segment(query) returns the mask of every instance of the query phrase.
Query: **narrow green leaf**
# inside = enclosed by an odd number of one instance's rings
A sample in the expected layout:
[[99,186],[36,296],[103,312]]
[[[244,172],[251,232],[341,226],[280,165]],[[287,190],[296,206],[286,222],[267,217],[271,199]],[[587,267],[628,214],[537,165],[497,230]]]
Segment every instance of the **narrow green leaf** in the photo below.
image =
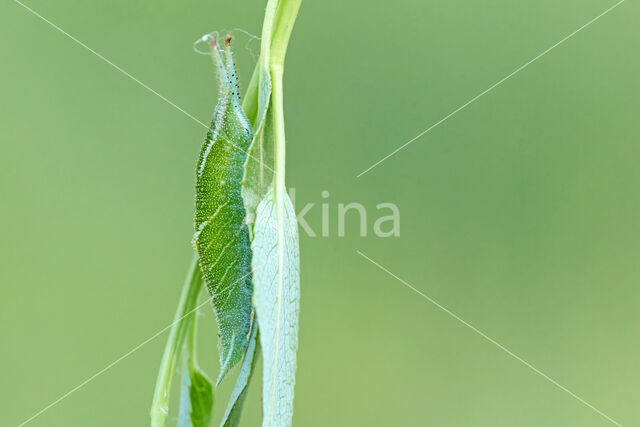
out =
[[189,368],[190,385],[191,419],[193,427],[208,427],[210,421],[214,402],[213,387],[211,382],[203,372],[195,366]]
[[244,401],[248,390],[248,386],[253,373],[254,365],[257,358],[258,351],[257,338],[258,328],[256,323],[254,323],[248,348],[244,358],[226,410],[221,423],[221,427],[235,427],[239,425],[240,417]]
[[152,427],[164,427],[169,410],[169,399],[172,380],[177,364],[195,317],[197,299],[203,284],[202,275],[196,258],[194,258],[186,279],[172,326],[165,348],[157,378],[150,415]]
[[239,102],[237,80],[228,38],[224,57],[214,40],[213,47],[213,56],[218,68],[220,79],[220,97],[211,126],[201,152],[197,171],[195,228],[194,244],[199,255],[200,265],[208,288],[213,298],[213,303],[220,333],[219,341],[221,370],[218,384],[233,365],[241,360],[247,347],[251,323],[251,296],[252,292],[251,275],[251,255],[249,230],[245,222],[246,213],[241,195],[241,185],[248,148],[252,140],[251,127]]
[[292,421],[296,360],[299,306],[299,254],[296,216],[290,200],[286,194],[275,195],[272,188],[258,206],[252,245],[255,289],[254,300],[260,332],[260,342],[263,353],[263,427],[289,427]]

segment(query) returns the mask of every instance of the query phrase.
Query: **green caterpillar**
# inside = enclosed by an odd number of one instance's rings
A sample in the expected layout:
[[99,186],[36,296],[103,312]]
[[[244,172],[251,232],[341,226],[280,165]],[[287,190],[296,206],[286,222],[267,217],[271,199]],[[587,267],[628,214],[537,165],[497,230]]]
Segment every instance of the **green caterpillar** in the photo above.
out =
[[240,104],[237,80],[230,44],[231,36],[227,36],[223,53],[217,43],[212,38],[212,55],[218,69],[220,92],[219,101],[215,109],[214,116],[199,158],[196,181],[196,201],[194,245],[199,257],[199,264],[211,295],[220,333],[219,341],[221,370],[218,383],[230,369],[241,360],[247,346],[253,320],[251,300],[252,291],[250,235],[246,222],[246,213],[241,193],[241,186],[248,149],[252,141],[252,131],[251,126]]

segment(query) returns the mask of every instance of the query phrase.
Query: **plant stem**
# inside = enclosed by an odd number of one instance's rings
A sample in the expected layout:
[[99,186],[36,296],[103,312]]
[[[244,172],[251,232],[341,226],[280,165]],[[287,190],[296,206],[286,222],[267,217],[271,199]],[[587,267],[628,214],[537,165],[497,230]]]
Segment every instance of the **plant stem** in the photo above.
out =
[[283,67],[280,65],[271,64],[272,96],[271,102],[272,104],[274,144],[274,192],[277,201],[285,190],[285,166],[286,160],[285,131],[283,101]]
[[[301,0],[281,0],[279,6],[277,0],[270,0],[268,3],[263,26],[260,57],[254,69],[249,83],[247,87],[242,105],[250,123],[254,123],[257,115],[258,103],[258,96],[261,70],[269,72],[270,64],[277,63],[284,67],[284,60],[291,32],[296,19]],[[277,7],[275,14],[273,9]],[[275,53],[271,53],[272,49]]]
[[283,67],[289,40],[302,0],[281,0],[276,19],[271,46],[272,51],[271,58],[271,64],[278,64]]
[[[272,35],[274,31],[274,25],[280,0],[268,0],[267,6],[266,6],[261,37],[261,48],[259,62],[259,66],[261,67],[261,71],[268,71],[269,66]],[[262,76],[260,76],[260,80],[262,80]]]
[[196,302],[203,283],[197,257],[194,257],[186,278],[170,333],[164,352],[156,383],[151,411],[151,427],[163,427],[168,415],[169,395],[171,384],[178,360],[186,338],[196,315]]
[[258,62],[255,67],[252,76],[245,92],[244,98],[242,104],[243,109],[250,123],[254,123],[256,119],[258,107],[258,86],[259,78],[260,62]]
[[274,158],[274,191],[277,199],[284,197],[285,187],[285,167],[286,157],[283,94],[283,85],[284,63],[289,39],[302,0],[281,0],[278,10],[271,46],[271,55],[269,62],[272,84],[272,99],[275,153]]
[[188,329],[186,333],[186,341],[184,345],[187,355],[187,365],[189,369],[196,370],[197,368],[196,356],[196,352],[197,320],[197,313],[193,313],[193,315],[188,317],[192,320],[189,321]]
[[[284,195],[286,191],[285,182],[286,146],[283,94],[283,85],[284,63],[289,39],[302,0],[281,0],[278,10],[271,46],[272,50],[269,62],[272,84],[272,107],[274,130],[274,193],[276,201],[276,206],[282,207],[283,205]],[[282,218],[283,212],[278,212],[277,217]]]

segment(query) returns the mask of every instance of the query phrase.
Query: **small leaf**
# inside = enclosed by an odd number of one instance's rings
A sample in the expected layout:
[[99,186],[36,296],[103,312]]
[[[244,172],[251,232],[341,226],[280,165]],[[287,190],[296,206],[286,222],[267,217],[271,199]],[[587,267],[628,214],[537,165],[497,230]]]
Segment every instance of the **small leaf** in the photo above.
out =
[[255,362],[258,353],[257,338],[258,325],[254,323],[248,348],[243,361],[227,407],[221,423],[221,427],[235,427],[239,425],[242,408],[247,392],[249,383],[252,376]]
[[296,360],[299,305],[299,254],[296,216],[291,202],[286,193],[275,194],[271,188],[258,207],[252,246],[253,251],[254,285],[254,301],[260,333],[260,342],[263,353],[263,427],[289,427],[292,421]]
[[190,366],[183,371],[182,391],[178,422],[178,427],[208,427],[210,422],[212,410],[214,402],[213,387],[210,381],[202,371],[195,365],[188,364]]
[[251,280],[251,255],[249,230],[245,222],[246,213],[241,195],[241,185],[248,148],[252,140],[251,127],[239,102],[237,81],[228,37],[225,50],[226,62],[214,40],[213,47],[213,56],[217,63],[220,77],[220,99],[216,108],[213,121],[202,149],[197,171],[196,190],[196,204],[194,245],[198,253],[201,270],[212,297],[220,334],[219,342],[221,370],[218,384],[233,365],[241,360],[247,347],[251,324],[252,307],[251,302],[252,287]]
[[208,427],[214,402],[213,387],[211,382],[202,371],[196,368],[189,368],[189,374],[191,382],[190,392],[191,408],[191,419],[194,427]]

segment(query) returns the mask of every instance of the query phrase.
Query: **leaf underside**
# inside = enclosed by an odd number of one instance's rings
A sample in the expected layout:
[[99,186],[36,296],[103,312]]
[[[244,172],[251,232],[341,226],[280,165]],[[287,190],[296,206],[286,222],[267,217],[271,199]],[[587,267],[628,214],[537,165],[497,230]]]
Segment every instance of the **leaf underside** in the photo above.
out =
[[255,285],[254,300],[260,331],[260,342],[263,354],[263,427],[286,427],[291,425],[293,406],[296,360],[299,304],[299,258],[296,216],[290,200],[285,193],[276,198],[272,188],[258,206],[252,246],[253,250],[254,281]]

